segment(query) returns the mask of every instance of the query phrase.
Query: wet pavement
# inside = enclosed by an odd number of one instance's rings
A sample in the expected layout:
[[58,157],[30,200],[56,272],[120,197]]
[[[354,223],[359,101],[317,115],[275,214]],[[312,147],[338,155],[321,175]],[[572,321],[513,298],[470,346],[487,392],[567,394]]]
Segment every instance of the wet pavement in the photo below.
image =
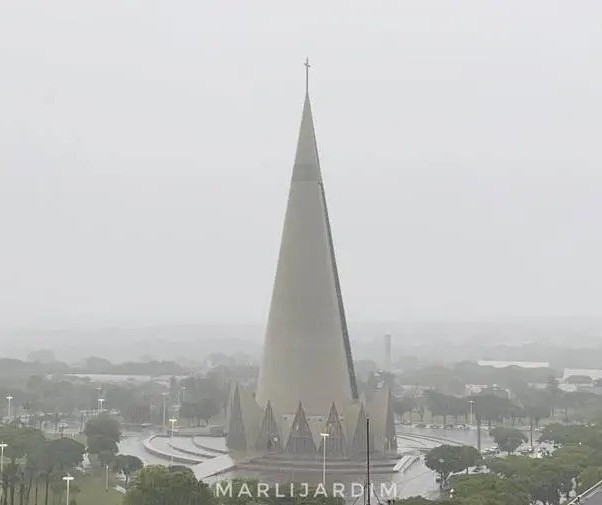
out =
[[[457,429],[451,430],[397,426],[399,453],[420,455],[432,448],[444,444],[472,445],[477,446],[477,429],[461,430]],[[374,476],[373,481],[377,488],[382,483],[394,483],[398,497],[407,497],[419,495],[434,498],[438,497],[438,486],[435,480],[435,474],[424,465],[421,457],[405,471],[385,476]],[[149,454],[144,448],[142,441],[153,434],[149,432],[138,432],[136,433],[126,433],[120,443],[120,452],[137,456],[146,464],[169,464],[169,460]],[[169,438],[157,438],[153,442],[157,448],[168,453],[173,452],[176,456],[181,453],[169,446]],[[195,445],[192,439],[177,437],[177,446],[188,450],[202,452],[204,451]],[[482,449],[493,446],[493,442],[487,433],[486,428],[481,430]],[[232,478],[241,476],[237,471],[232,471],[207,480],[212,481]],[[218,448],[224,448],[223,439],[208,439],[206,444]],[[602,493],[591,501],[585,502],[589,505],[602,505]],[[362,482],[366,478],[363,474],[354,477],[350,476],[347,480],[351,482]],[[197,437],[196,442],[203,443],[204,437]],[[195,465],[188,464],[183,466],[194,467]],[[315,480],[316,476],[312,474],[311,478]]]

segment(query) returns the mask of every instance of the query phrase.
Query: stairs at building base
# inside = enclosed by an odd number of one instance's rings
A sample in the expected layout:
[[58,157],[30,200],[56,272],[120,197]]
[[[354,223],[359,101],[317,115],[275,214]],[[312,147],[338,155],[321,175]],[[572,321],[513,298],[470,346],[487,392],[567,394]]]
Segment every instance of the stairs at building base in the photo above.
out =
[[[289,454],[280,453],[267,455],[244,462],[238,463],[236,466],[237,470],[275,473],[288,472],[323,472],[323,461],[320,457],[312,458],[299,458]],[[339,458],[330,460],[326,458],[326,473],[349,474],[363,474],[366,470],[366,462],[360,459]],[[372,459],[370,464],[371,472],[375,474],[393,474],[399,471],[397,467],[400,459],[400,455],[392,455],[390,456],[376,456]]]

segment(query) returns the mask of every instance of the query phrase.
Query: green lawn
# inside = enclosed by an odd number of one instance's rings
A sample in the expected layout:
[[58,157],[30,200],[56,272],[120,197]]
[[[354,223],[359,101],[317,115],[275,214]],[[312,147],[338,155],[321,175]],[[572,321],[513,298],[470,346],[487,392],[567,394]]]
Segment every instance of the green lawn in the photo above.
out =
[[[92,474],[87,474],[75,473],[75,479],[72,483],[70,499],[75,499],[78,505],[122,505],[124,495],[113,489],[113,484],[119,484],[119,482],[113,482],[113,475],[109,474],[109,490],[105,492],[105,475],[98,469]],[[52,490],[49,495],[49,505],[64,505],[66,499],[64,486],[61,486],[60,494],[55,494]],[[38,488],[38,503],[40,504],[44,502],[45,487],[42,481]],[[33,503],[34,490],[29,501]]]
[[119,484],[119,482],[113,482],[113,476],[110,472],[109,479],[109,490],[105,492],[105,479],[104,472],[96,469],[92,475],[87,475],[77,474],[75,482],[80,491],[72,496],[76,499],[78,505],[122,505],[123,495],[113,489],[113,484]]

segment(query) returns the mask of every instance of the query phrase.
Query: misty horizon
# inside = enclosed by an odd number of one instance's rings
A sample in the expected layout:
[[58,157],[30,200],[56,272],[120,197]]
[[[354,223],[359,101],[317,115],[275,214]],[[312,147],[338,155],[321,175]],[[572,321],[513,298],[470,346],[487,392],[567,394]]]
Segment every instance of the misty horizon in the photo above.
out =
[[[429,8],[422,1],[388,5],[379,11],[346,4],[289,6],[264,1],[272,16],[242,3],[235,18],[226,5],[171,7],[109,2],[93,6],[65,0],[49,5],[41,2],[5,4],[0,10],[0,61],[6,77],[0,97],[0,226],[3,232],[0,272],[0,328],[64,328],[217,323],[266,324],[304,90],[303,59],[310,55],[310,91],[347,317],[351,321],[490,321],[525,318],[601,320],[602,238],[593,220],[602,214],[602,185],[597,132],[602,109],[599,17],[602,7],[594,0],[571,6],[541,1],[487,6],[469,1]],[[323,16],[313,16],[319,5]]]

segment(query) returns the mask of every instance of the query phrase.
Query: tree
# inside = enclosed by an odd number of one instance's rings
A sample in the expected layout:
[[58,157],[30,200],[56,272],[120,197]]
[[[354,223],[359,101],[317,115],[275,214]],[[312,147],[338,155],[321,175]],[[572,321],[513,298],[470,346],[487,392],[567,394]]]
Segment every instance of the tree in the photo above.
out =
[[466,416],[468,411],[468,404],[465,399],[443,394],[436,391],[432,391],[428,393],[427,402],[429,409],[433,416],[441,416],[443,419],[443,424],[447,424],[447,417],[452,416],[456,417],[461,416]]
[[192,420],[195,424],[200,425],[201,420],[205,420],[205,424],[208,424],[209,419],[218,413],[219,413],[220,407],[217,401],[212,398],[203,398],[198,401],[192,402],[189,401],[182,403],[181,412],[182,417]]
[[587,490],[597,483],[602,480],[602,467],[589,467],[580,472],[578,479],[578,488],[579,492],[583,492]]
[[489,429],[491,429],[493,423],[497,421],[501,420],[505,417],[512,417],[512,416],[516,410],[516,405],[508,399],[490,394],[486,395],[476,395],[469,398],[469,400],[474,402],[474,411],[477,419],[487,421]]
[[[541,459],[524,457],[512,456],[502,459],[492,460],[488,465],[492,475],[502,476],[504,480],[520,482],[529,495],[533,503],[539,501],[546,504],[558,504],[562,495],[566,495],[578,481],[579,476],[588,468],[596,467],[600,459],[599,453],[591,448],[581,445],[574,445],[564,447],[555,452],[552,456]],[[584,474],[588,478],[595,478],[590,474]]]
[[104,372],[108,372],[112,366],[111,362],[103,358],[95,357],[89,357],[84,360],[83,368],[84,371],[91,372],[98,372],[102,373]]
[[53,351],[48,349],[42,349],[33,351],[28,354],[27,360],[31,362],[42,363],[55,363],[56,359],[55,355]]
[[119,422],[107,415],[101,415],[91,419],[87,422],[83,433],[88,437],[99,436],[103,436],[112,440],[116,443],[120,442],[121,435]]
[[138,393],[134,388],[122,385],[113,385],[109,387],[104,395],[108,404],[109,404],[114,408],[120,411],[120,412],[126,421],[131,421],[136,422],[137,420],[131,418],[130,413],[132,407],[138,405],[141,401],[140,395]]
[[116,458],[116,452],[112,446],[111,450],[100,450],[97,454],[99,461],[100,466],[103,467],[113,464]]
[[549,417],[552,409],[552,396],[557,394],[555,390],[554,386],[550,386],[549,390],[541,391],[531,388],[526,392],[521,400],[525,416],[529,418],[532,424],[538,426],[540,419]]
[[480,464],[482,460],[482,456],[477,449],[471,446],[461,446],[460,456],[462,465],[468,474],[469,468],[476,466]]
[[478,476],[465,476],[460,478],[454,483],[453,504],[456,505],[530,505],[531,502],[529,494],[523,483],[515,480],[503,479],[490,475],[480,475]]
[[[104,453],[116,453],[118,449],[118,443],[121,437],[120,426],[118,422],[107,415],[102,415],[91,419],[87,422],[84,430],[87,440],[88,452],[99,456]],[[108,464],[107,458],[103,457],[101,464]]]
[[464,471],[477,462],[480,456],[475,448],[468,448],[461,446],[441,445],[429,451],[426,456],[425,461],[426,466],[440,475],[440,483],[442,487],[452,473]]
[[498,447],[509,455],[515,451],[522,443],[528,440],[526,436],[520,431],[514,428],[496,427],[490,433]]
[[33,468],[29,467],[26,474],[27,462],[24,462],[24,458],[39,451],[45,440],[42,432],[36,429],[19,427],[14,424],[0,426],[0,440],[4,441],[7,445],[4,451],[5,458],[2,479],[2,488],[5,501],[10,499],[11,505],[14,501],[17,493],[19,497],[19,501],[23,501],[27,492],[27,482],[30,482],[30,488],[33,483],[34,477]]
[[32,428],[23,428],[13,424],[9,425],[0,425],[0,440],[3,440],[7,445],[4,454],[5,458],[10,459],[13,463],[22,458],[28,453],[43,443],[45,439],[43,433],[39,430]]
[[399,379],[400,384],[407,384],[423,386],[435,390],[455,394],[460,394],[464,391],[466,382],[453,370],[442,366],[432,366],[404,373]]
[[130,455],[117,455],[113,464],[114,471],[122,472],[125,476],[125,486],[127,487],[130,478],[132,474],[139,470],[143,468],[143,462],[138,457]]
[[218,414],[220,410],[219,404],[217,400],[213,398],[203,398],[199,403],[199,408],[198,413],[199,417],[205,421],[205,425],[207,425],[210,418]]
[[180,416],[191,421],[192,423],[196,423],[196,419],[200,419],[199,414],[199,404],[195,402],[190,402],[182,402],[179,413],[180,413]]
[[562,395],[562,391],[560,389],[558,385],[558,380],[554,376],[550,376],[548,380],[545,392],[547,397],[547,401],[552,415],[553,416],[556,407],[559,399]]
[[209,505],[215,503],[215,497],[206,484],[198,481],[191,472],[175,471],[162,466],[147,466],[136,473],[124,498],[124,505]]
[[85,447],[80,443],[72,439],[64,438],[49,441],[45,441],[27,454],[27,463],[26,468],[30,476],[29,487],[27,491],[28,496],[35,477],[36,483],[36,497],[37,495],[37,484],[38,476],[43,476],[45,480],[45,499],[44,503],[47,504],[51,486],[57,475],[63,475],[71,471],[82,462],[85,451]]
[[[106,436],[101,435],[87,436],[88,452],[99,456],[104,453],[110,453],[114,454],[118,452],[118,447],[117,443],[113,440]],[[104,459],[106,460],[106,456]]]
[[394,403],[394,410],[401,421],[405,413],[412,412],[417,406],[417,402],[415,397],[411,396],[404,396],[404,397],[396,399]]
[[590,427],[574,425],[563,425],[556,423],[547,425],[543,429],[540,437],[540,441],[546,441],[555,442],[563,445],[572,444],[584,443],[588,445],[595,440],[602,437],[602,433],[599,428],[594,426]]
[[501,476],[507,479],[519,478],[524,476],[531,472],[533,465],[533,459],[521,456],[510,456],[505,458],[498,458],[492,459],[487,462],[487,465],[491,473],[497,475]]
[[85,446],[76,440],[69,438],[61,438],[46,442],[44,446],[45,457],[47,457],[60,472],[66,472],[70,471],[82,463],[85,450]]

